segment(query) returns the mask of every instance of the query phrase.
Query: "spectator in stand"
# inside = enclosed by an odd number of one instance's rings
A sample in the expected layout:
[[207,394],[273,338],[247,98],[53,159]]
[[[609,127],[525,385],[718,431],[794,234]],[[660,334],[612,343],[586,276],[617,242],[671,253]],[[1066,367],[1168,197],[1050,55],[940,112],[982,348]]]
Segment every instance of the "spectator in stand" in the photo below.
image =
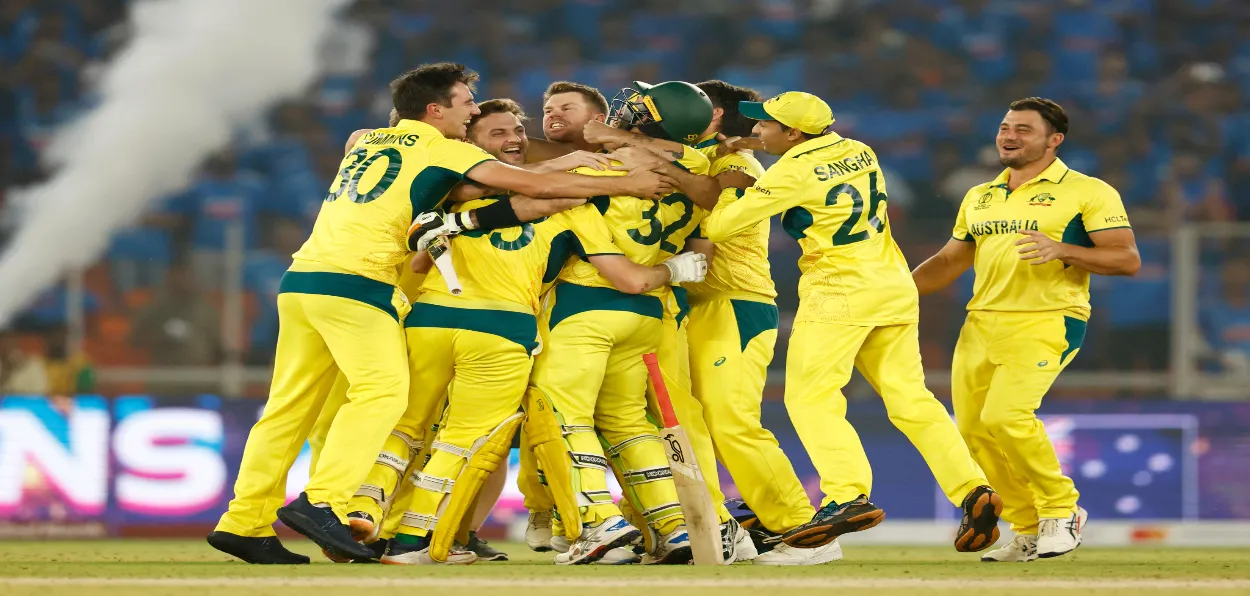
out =
[[1223,180],[1206,170],[1205,163],[1201,155],[1194,150],[1181,150],[1173,159],[1170,172],[1163,181],[1163,190],[1170,214],[1178,221],[1199,221],[1220,222],[1233,220],[1234,212],[1226,194]]
[[1104,363],[1120,370],[1167,370],[1169,365],[1171,308],[1170,253],[1170,241],[1167,235],[1166,220],[1159,218],[1139,217],[1134,213],[1134,226],[1142,266],[1136,275],[1131,277],[1105,277],[1106,286],[1095,293],[1099,318],[1105,318],[1109,329],[1109,350],[1101,351],[1108,356]]
[[154,301],[136,314],[131,340],[132,345],[148,350],[153,366],[207,366],[219,364],[222,358],[221,323],[217,312],[197,285],[195,277],[188,267],[175,264],[168,273],[166,286]]
[[48,392],[48,377],[43,361],[39,356],[25,352],[20,347],[17,334],[13,330],[0,329],[0,395],[40,395]]
[[1250,262],[1243,258],[1226,263],[1222,270],[1220,296],[1204,309],[1202,321],[1207,339],[1212,349],[1218,353],[1220,362],[1226,370],[1245,376],[1250,376]]
[[199,180],[184,194],[173,201],[171,211],[181,216],[184,226],[189,226],[191,239],[191,264],[200,286],[208,288],[221,286],[224,278],[224,253],[228,231],[234,224],[242,227],[244,248],[255,247],[258,211],[275,209],[276,201],[261,201],[262,186],[256,178],[238,170],[234,152],[224,151],[209,159]]
[[53,328],[45,334],[47,354],[47,359],[45,364],[48,383],[48,395],[56,397],[70,397],[95,391],[95,372],[93,364],[87,355],[80,350],[72,350],[69,345],[68,328],[62,325]]
[[796,56],[779,56],[776,44],[770,37],[763,35],[756,35],[747,39],[740,52],[739,58],[721,70],[714,78],[727,81],[757,90],[762,97],[769,98],[789,89],[799,88],[803,75],[803,60]]
[[292,256],[301,246],[307,236],[303,226],[297,222],[289,220],[279,220],[272,229],[272,249],[257,251],[249,255],[244,272],[244,288],[254,296],[258,309],[257,315],[252,324],[248,357],[249,365],[271,365],[273,361],[278,329],[277,296],[281,279],[292,261]]

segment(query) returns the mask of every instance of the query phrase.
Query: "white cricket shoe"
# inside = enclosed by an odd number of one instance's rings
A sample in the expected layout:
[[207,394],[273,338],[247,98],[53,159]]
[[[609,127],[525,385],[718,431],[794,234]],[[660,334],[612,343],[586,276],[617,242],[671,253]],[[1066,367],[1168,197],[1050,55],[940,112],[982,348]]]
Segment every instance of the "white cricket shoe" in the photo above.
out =
[[530,549],[536,552],[544,552],[552,550],[552,513],[548,511],[529,512],[527,528],[525,534],[525,542]]
[[686,526],[682,524],[677,526],[673,531],[661,537],[656,540],[654,550],[645,554],[642,559],[642,564],[646,565],[661,564],[667,565],[684,564],[691,562],[693,558],[693,554]]
[[746,561],[753,560],[759,555],[748,531],[741,527],[738,521],[732,518],[721,525],[722,544],[724,565],[730,565],[738,561]]
[[624,546],[609,550],[604,556],[595,563],[601,565],[623,565],[639,563],[640,559],[629,546]]
[[570,544],[566,536],[560,535],[553,535],[549,543],[551,549],[559,553],[564,553],[568,551],[570,547]]
[[1037,541],[1037,557],[1042,558],[1049,558],[1061,556],[1077,548],[1081,543],[1081,534],[1089,515],[1086,510],[1078,506],[1076,511],[1066,518],[1040,518],[1039,523],[1039,531]]
[[1028,562],[1038,559],[1038,539],[1037,535],[1016,534],[1009,543],[997,549],[987,552],[981,556],[981,562]]
[[386,552],[379,561],[383,564],[398,565],[466,565],[474,563],[479,559],[477,555],[458,546],[453,546],[449,551],[445,562],[437,562],[429,556],[429,546],[407,545],[401,544],[391,540]]
[[798,566],[817,565],[840,560],[843,556],[842,550],[836,538],[834,541],[816,548],[798,548],[783,543],[766,553],[757,556],[754,560],[754,564],[758,565],[781,566]]
[[608,551],[623,546],[629,545],[632,541],[641,536],[641,532],[632,526],[621,516],[613,516],[596,526],[584,528],[580,538],[569,545],[567,552],[562,552],[555,557],[554,562],[559,565],[572,565],[593,563],[605,556]]

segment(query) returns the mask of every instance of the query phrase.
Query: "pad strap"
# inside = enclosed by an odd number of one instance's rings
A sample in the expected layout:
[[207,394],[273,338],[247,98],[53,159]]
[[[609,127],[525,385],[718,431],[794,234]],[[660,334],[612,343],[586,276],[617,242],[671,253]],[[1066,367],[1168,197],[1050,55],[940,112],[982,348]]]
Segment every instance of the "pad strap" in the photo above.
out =
[[625,471],[623,475],[626,482],[633,486],[661,480],[670,479],[673,477],[671,469],[667,466],[657,467]]
[[608,461],[606,457],[601,456],[594,454],[574,452],[570,452],[570,457],[575,468],[597,469],[606,472],[608,465]]
[[419,472],[414,478],[413,484],[417,487],[428,491],[437,493],[450,494],[455,484],[455,479],[439,477]]
[[584,425],[565,425],[561,424],[561,429],[563,436],[568,436],[575,433],[594,433],[595,431],[594,426]]
[[476,450],[472,448],[463,448],[450,443],[435,440],[432,444],[432,451],[436,450],[452,454],[462,458],[467,459],[471,457]]
[[609,457],[614,457],[619,455],[624,452],[627,448],[640,443],[648,441],[661,441],[660,436],[653,434],[642,434],[625,440],[615,445],[610,446],[605,450],[605,454]]
[[401,474],[408,468],[410,461],[395,454],[383,451],[379,454],[375,463],[389,467]]
[[577,493],[578,507],[587,507],[600,504],[609,504],[614,503],[610,491],[604,490],[602,491],[582,491]]
[[435,527],[439,518],[438,516],[434,516],[421,514],[410,511],[406,511],[402,516],[401,525],[426,530],[433,530]]
[[415,452],[424,447],[424,441],[411,437],[406,434],[396,430],[392,430],[391,435],[398,437],[407,445],[411,452]]
[[386,501],[385,497],[385,493],[382,488],[375,485],[362,484],[354,496],[366,497],[372,499],[378,503],[383,503]]
[[648,524],[653,526],[659,522],[666,519],[682,515],[681,503],[673,502],[663,504],[648,510],[644,511],[642,515]]

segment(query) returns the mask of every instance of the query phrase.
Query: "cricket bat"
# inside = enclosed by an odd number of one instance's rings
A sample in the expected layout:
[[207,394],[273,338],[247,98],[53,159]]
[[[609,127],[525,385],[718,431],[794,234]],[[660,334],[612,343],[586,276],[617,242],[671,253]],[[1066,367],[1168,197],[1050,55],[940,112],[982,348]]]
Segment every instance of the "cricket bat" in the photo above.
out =
[[453,265],[450,244],[446,236],[440,236],[428,245],[427,249],[435,265],[443,277],[451,294],[457,296],[461,294],[462,288]]
[[661,435],[664,441],[678,496],[684,515],[695,565],[722,565],[723,557],[719,520],[704,478],[688,438],[675,415],[669,395],[655,353],[647,353],[643,357],[656,393],[663,420]]

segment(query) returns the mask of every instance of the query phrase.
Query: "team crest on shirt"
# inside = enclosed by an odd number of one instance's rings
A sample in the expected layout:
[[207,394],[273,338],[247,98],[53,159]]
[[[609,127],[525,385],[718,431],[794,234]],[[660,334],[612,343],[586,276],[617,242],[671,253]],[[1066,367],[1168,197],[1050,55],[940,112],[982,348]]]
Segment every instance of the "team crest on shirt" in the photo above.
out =
[[987,209],[991,207],[992,198],[992,194],[987,192],[980,197],[977,202],[976,206],[973,207],[974,210],[980,210]]
[[1033,206],[1050,206],[1054,203],[1055,199],[1050,193],[1041,193],[1029,199],[1028,205]]

